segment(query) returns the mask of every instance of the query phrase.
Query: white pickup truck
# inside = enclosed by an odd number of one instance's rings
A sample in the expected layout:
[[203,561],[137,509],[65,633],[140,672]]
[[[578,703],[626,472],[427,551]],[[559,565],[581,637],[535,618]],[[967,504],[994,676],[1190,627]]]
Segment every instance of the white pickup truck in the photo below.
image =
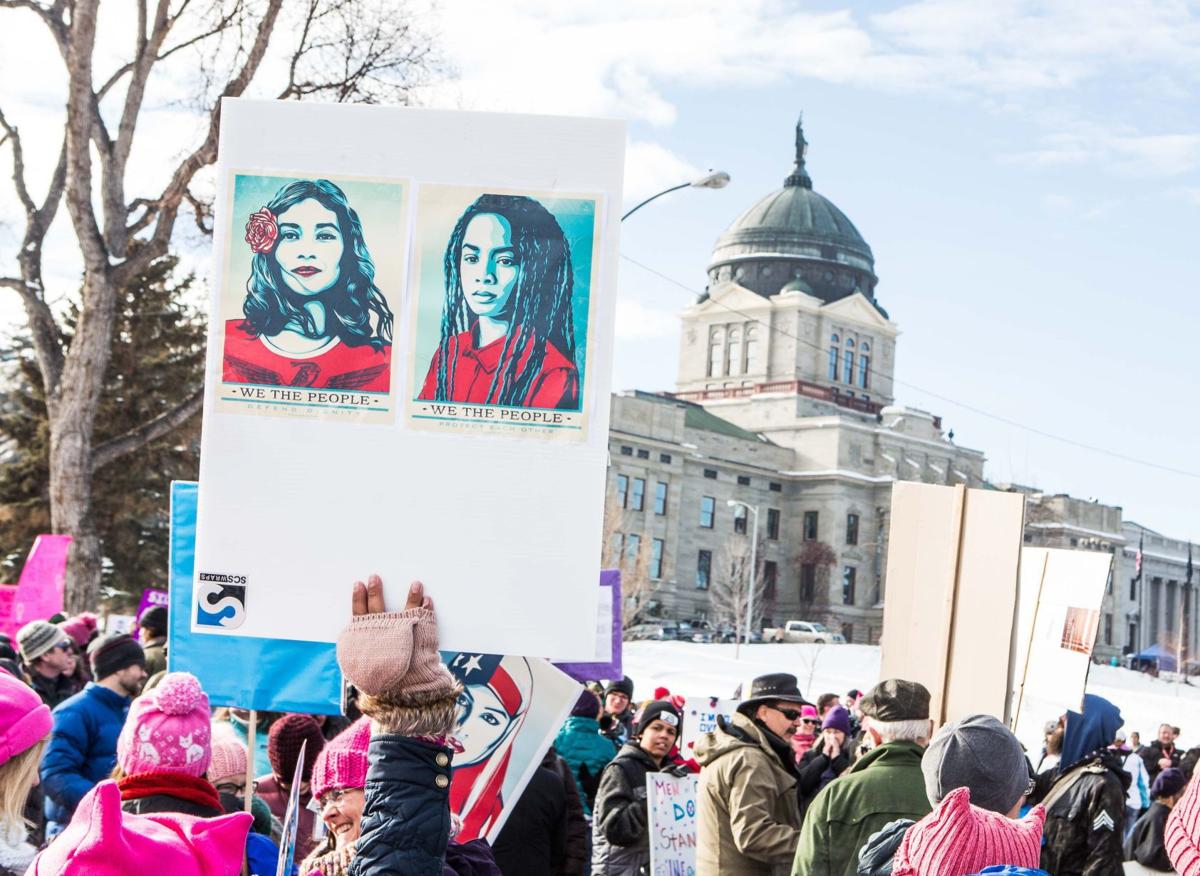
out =
[[783,627],[775,628],[767,628],[763,630],[763,641],[778,643],[828,643],[845,644],[845,639],[843,635],[830,630],[822,624],[815,622],[789,620]]

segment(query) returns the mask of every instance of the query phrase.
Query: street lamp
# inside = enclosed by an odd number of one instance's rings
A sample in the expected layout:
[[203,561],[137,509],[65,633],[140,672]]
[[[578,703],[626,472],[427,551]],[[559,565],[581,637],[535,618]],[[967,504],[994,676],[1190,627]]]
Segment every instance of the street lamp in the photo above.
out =
[[719,189],[724,187],[729,183],[731,178],[729,174],[723,171],[710,171],[710,172],[694,180],[665,189],[639,203],[621,217],[622,222],[639,209],[654,200],[666,194],[688,187],[712,189]]
[[757,506],[753,506],[739,500],[729,499],[726,504],[730,507],[740,506],[746,508],[754,517],[751,537],[750,574],[750,584],[747,595],[747,610],[745,636],[747,645],[751,643],[751,631],[757,567],[756,566],[757,528],[759,515]]

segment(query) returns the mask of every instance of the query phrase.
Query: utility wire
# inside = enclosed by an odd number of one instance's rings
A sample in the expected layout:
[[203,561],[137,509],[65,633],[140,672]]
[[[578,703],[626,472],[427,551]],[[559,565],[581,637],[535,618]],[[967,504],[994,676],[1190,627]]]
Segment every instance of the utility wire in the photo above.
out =
[[[1058,435],[932,391],[892,376],[893,383],[978,415],[1054,441],[1127,462],[1186,477],[1200,479],[1200,472],[1189,471],[1139,458]],[[765,327],[768,331],[784,336],[823,353],[827,348],[800,337],[710,296],[709,300],[726,310]],[[698,298],[701,294],[691,287],[623,253],[622,259]],[[868,372],[873,375],[882,374],[873,367],[868,366]]]

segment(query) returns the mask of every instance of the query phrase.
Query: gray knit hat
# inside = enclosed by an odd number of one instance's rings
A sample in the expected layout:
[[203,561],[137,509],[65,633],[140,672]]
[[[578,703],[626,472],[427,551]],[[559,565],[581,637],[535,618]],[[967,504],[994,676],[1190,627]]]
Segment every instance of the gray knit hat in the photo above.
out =
[[931,741],[921,761],[927,796],[934,807],[953,790],[966,786],[970,791],[970,801],[973,805],[1001,814],[1008,814],[1029,788],[1032,773],[1021,745],[1013,733],[994,717],[986,715],[973,715],[943,727]]
[[23,626],[17,633],[18,646],[22,658],[27,664],[31,664],[57,646],[69,642],[69,638],[59,627],[44,620],[35,620]]

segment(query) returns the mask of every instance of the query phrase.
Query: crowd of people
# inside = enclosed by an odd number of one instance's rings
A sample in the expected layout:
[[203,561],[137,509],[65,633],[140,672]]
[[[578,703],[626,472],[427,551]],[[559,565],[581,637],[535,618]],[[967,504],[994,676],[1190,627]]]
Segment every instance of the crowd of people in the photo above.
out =
[[451,876],[639,876],[650,872],[649,773],[697,776],[696,875],[701,876],[1001,876],[1114,876],[1134,867],[1200,876],[1200,795],[1191,779],[1200,749],[1180,750],[1178,728],[1165,723],[1147,745],[1124,731],[1118,707],[1096,695],[1047,725],[1042,751],[1029,753],[997,717],[976,714],[935,729],[928,690],[914,680],[888,679],[865,691],[805,697],[794,675],[780,671],[755,678],[731,714],[684,749],[685,701],[662,687],[640,701],[629,677],[586,686],[492,842],[458,840],[461,825],[449,809],[455,722],[462,686],[440,661],[432,601],[414,584],[403,610],[385,612],[380,581],[354,585],[352,617],[338,641],[338,662],[357,694],[348,716],[264,715],[254,752],[248,749],[246,714],[212,707],[198,679],[187,673],[166,671],[166,609],[153,607],[142,616],[137,636],[99,633],[94,615],[34,621],[0,644],[0,876],[156,872],[175,874],[275,874],[292,791],[300,803],[293,873],[299,876]]

